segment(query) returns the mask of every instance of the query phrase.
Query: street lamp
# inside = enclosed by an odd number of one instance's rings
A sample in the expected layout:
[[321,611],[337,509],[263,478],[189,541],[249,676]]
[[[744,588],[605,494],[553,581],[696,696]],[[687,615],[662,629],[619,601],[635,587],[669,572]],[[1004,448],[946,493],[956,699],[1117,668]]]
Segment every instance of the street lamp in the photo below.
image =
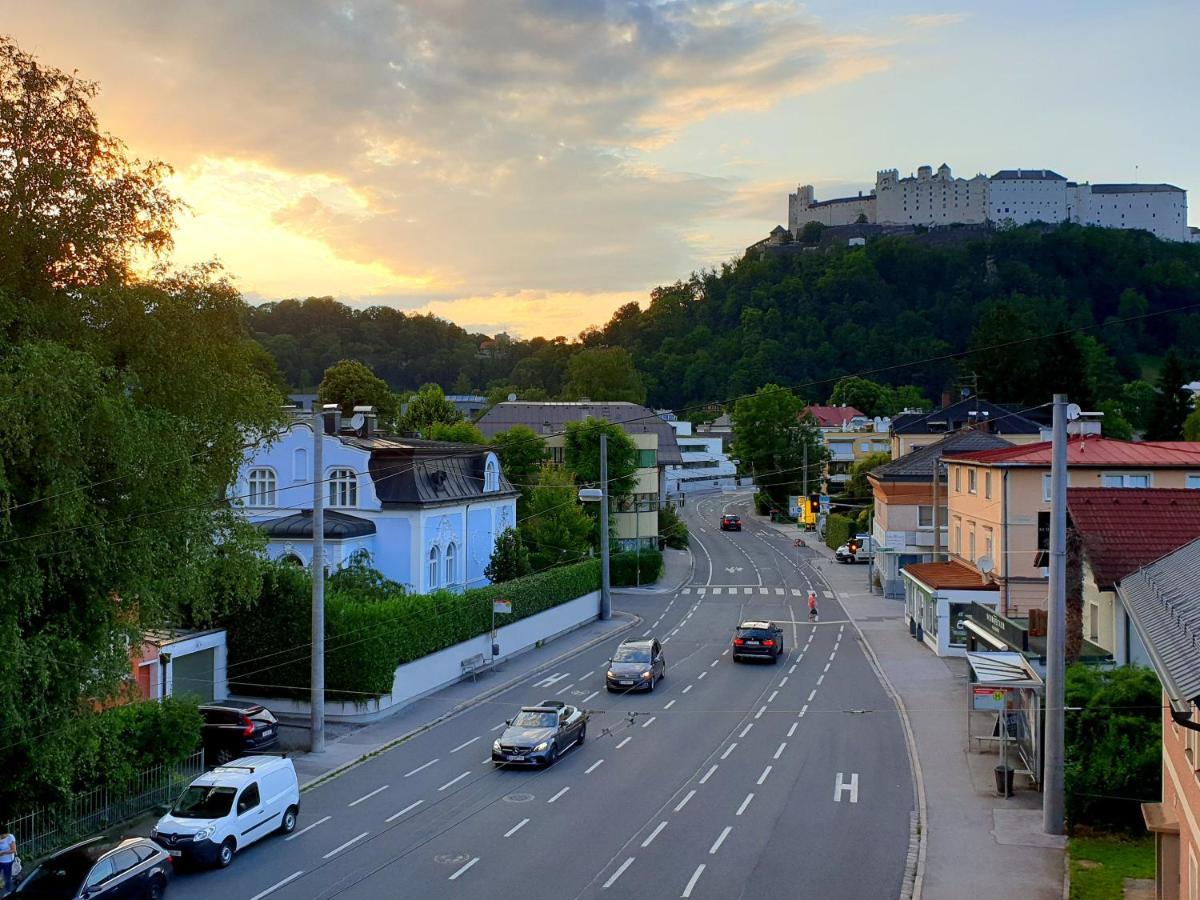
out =
[[607,434],[600,433],[600,488],[584,488],[579,490],[579,499],[583,502],[600,502],[601,564],[601,594],[599,619],[606,621],[611,618],[610,578],[608,516]]

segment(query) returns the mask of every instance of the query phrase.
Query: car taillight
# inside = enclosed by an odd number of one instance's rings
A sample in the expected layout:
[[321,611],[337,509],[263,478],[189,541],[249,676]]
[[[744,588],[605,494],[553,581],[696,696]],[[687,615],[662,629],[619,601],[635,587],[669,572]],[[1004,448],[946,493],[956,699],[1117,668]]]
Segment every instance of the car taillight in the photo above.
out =
[[744,645],[744,639],[740,638],[735,638],[733,643],[738,646],[740,646]]
[[254,723],[249,717],[243,716],[244,729],[243,727],[243,737],[250,737],[254,731]]
[[775,642],[771,639],[767,639],[762,642],[764,646],[769,647],[773,647]]

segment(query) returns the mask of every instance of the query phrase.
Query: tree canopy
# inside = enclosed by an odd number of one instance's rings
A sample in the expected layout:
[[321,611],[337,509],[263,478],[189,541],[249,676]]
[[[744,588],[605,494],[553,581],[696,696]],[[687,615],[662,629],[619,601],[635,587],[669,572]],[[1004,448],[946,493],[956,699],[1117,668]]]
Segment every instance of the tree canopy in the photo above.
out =
[[[773,384],[766,384],[752,395],[737,401],[731,414],[733,433],[732,453],[739,461],[741,471],[749,473],[757,486],[777,503],[784,503],[789,493],[795,493],[803,480],[803,471],[806,458],[811,476],[821,471],[825,454],[818,430],[808,417],[807,422],[799,420],[804,408],[804,402],[790,391]],[[815,478],[810,476],[809,485],[817,484]]]
[[564,389],[564,398],[570,400],[586,398],[595,401],[623,401],[641,404],[645,402],[646,390],[630,353],[622,347],[581,350],[571,357],[567,366],[567,382]]
[[595,526],[593,520],[584,512],[577,498],[577,489],[572,472],[563,467],[547,462],[541,468],[537,476],[537,485],[532,489],[526,513],[520,519],[520,531],[529,550],[530,561],[534,571],[541,571],[555,565],[578,560],[590,554]]
[[435,423],[450,425],[463,421],[463,416],[447,398],[439,385],[431,383],[420,386],[419,390],[409,396],[407,410],[399,417],[398,426],[400,431],[426,435]]
[[611,498],[617,499],[633,494],[637,482],[638,452],[632,438],[617,424],[590,417],[584,420],[566,423],[564,439],[564,460],[566,467],[574,473],[579,483],[589,486],[600,486],[600,435],[607,435],[607,461],[608,491]]
[[355,406],[368,405],[375,407],[381,420],[386,423],[393,421],[398,409],[398,404],[387,383],[375,375],[368,366],[356,360],[342,359],[327,369],[318,388],[319,403],[338,403],[344,416],[350,416]]
[[542,438],[531,429],[523,425],[516,425],[495,435],[491,443],[500,460],[502,469],[508,479],[520,493],[517,503],[518,520],[523,517],[539,471],[545,458],[545,447]]

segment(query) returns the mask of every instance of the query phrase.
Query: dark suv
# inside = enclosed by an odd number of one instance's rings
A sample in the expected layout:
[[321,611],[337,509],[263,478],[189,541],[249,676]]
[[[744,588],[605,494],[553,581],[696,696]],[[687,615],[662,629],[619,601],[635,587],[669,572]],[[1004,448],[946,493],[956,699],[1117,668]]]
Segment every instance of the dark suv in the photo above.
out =
[[783,629],[773,622],[765,621],[745,621],[737,627],[732,643],[732,657],[735,662],[747,657],[770,658],[774,664],[783,654]]
[[721,516],[720,525],[720,530],[725,531],[742,531],[742,525],[739,516],[727,514]]
[[260,704],[249,701],[225,700],[206,704],[198,707],[203,720],[202,739],[206,762],[211,765],[224,764],[236,758],[279,749],[278,723],[273,714]]
[[609,668],[606,674],[606,686],[609,691],[619,691],[626,692],[644,689],[648,691],[653,691],[657,682],[666,676],[665,658],[660,643],[653,639],[632,639],[621,642],[613,658],[609,662]]

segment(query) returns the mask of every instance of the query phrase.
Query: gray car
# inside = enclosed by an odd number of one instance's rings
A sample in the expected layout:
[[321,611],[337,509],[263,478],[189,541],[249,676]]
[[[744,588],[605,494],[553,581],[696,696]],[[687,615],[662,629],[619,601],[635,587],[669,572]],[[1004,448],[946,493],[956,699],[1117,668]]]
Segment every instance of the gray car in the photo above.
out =
[[491,758],[496,765],[548,766],[554,763],[561,753],[585,740],[587,715],[584,711],[559,701],[550,700],[536,706],[523,707],[515,718],[506,723],[507,727],[493,744]]
[[606,686],[608,690],[625,692],[641,690],[653,691],[657,682],[665,677],[666,671],[665,657],[660,643],[654,639],[635,639],[622,641],[610,662],[606,675]]

